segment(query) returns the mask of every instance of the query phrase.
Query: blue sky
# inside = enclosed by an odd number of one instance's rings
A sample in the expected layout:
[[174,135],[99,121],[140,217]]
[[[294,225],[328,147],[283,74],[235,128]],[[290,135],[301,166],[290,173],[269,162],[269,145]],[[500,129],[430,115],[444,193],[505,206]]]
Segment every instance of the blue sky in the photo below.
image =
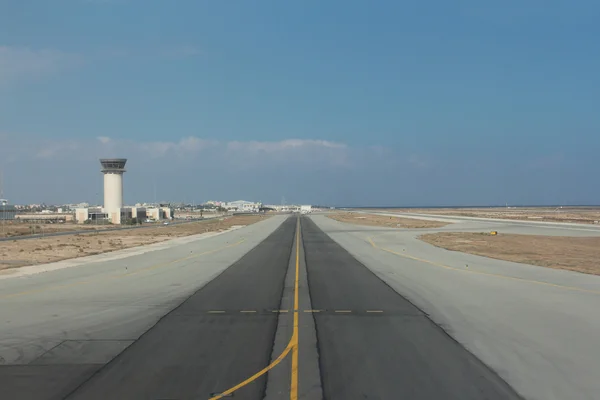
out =
[[188,201],[248,199],[279,203],[284,195],[287,202],[350,205],[600,204],[599,165],[600,129],[600,3],[591,0],[423,1],[333,1],[61,0],[7,0],[0,7],[0,167],[4,172],[4,195],[12,202],[94,202],[102,194],[98,157],[117,156],[129,158],[125,192],[126,202],[153,201],[155,184],[159,200]]

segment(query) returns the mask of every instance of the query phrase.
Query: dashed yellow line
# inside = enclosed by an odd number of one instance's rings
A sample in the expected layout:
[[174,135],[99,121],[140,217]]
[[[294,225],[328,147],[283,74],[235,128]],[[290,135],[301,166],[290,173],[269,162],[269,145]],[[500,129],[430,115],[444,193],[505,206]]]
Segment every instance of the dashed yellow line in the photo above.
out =
[[225,313],[229,314],[248,313],[262,313],[266,312],[277,313],[288,313],[291,311],[298,313],[302,312],[307,314],[318,313],[358,313],[356,314],[365,313],[384,313],[384,310],[332,310],[316,309],[294,310],[269,310],[265,311],[261,310],[252,310],[248,309],[246,310],[208,310],[205,312],[212,314],[221,314]]
[[575,287],[550,283],[548,282],[533,280],[486,272],[469,269],[458,268],[413,256],[403,253],[399,253],[379,246],[374,242],[372,237],[369,237],[368,240],[372,247],[401,257],[406,258],[425,263],[448,270],[494,277],[504,279],[546,286],[554,287],[562,289],[596,294],[600,294],[600,291]]

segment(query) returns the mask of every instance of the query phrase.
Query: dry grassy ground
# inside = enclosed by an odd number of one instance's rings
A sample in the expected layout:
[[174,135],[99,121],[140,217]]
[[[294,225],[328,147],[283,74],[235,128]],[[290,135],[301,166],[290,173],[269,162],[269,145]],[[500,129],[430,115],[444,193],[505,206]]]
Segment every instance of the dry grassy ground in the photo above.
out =
[[591,274],[600,275],[600,237],[566,237],[502,234],[495,236],[482,233],[445,233],[440,233],[421,235],[421,240],[442,248],[504,260],[553,268],[571,270]]
[[64,236],[30,239],[16,241],[0,242],[0,270],[8,268],[45,263],[102,253],[169,240],[169,239],[208,232],[225,230],[235,225],[248,225],[269,217],[255,215],[232,216],[224,219],[212,219],[176,225],[165,226],[161,225],[147,228],[109,232],[93,231],[89,233]]
[[442,215],[504,219],[518,220],[556,222],[596,224],[600,224],[600,207],[580,207],[546,208],[540,207],[533,208],[472,208],[452,209],[448,208],[430,209],[391,209],[386,211]]
[[57,223],[52,224],[28,223],[13,221],[3,221],[0,224],[0,238],[21,236],[35,234],[42,234],[68,231],[91,230],[100,230],[108,228],[114,228],[114,225],[89,225],[70,223],[65,223],[61,224]]
[[396,228],[436,228],[448,225],[448,223],[435,221],[413,219],[409,218],[393,217],[359,213],[347,212],[339,212],[332,214],[327,214],[328,217],[338,221],[343,222],[371,226],[378,226]]

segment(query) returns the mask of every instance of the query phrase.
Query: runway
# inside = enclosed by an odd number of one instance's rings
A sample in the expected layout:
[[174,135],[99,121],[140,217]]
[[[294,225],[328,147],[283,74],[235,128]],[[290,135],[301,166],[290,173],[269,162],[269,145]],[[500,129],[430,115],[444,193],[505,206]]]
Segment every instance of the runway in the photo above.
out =
[[480,229],[484,227],[492,229],[497,228],[508,228],[511,233],[539,234],[546,235],[581,236],[600,236],[600,226],[595,224],[575,223],[562,223],[538,221],[531,221],[473,217],[412,213],[399,212],[357,211],[362,213],[418,219],[429,220],[433,220],[452,223],[461,223],[461,231],[471,226]]
[[[223,235],[123,259],[0,281],[0,386],[8,399],[217,399],[232,394],[239,399],[540,399],[565,398],[592,399],[597,383],[581,370],[598,371],[597,349],[582,353],[600,330],[599,323],[588,317],[596,313],[600,291],[597,281],[532,267],[532,271],[495,260],[473,262],[475,273],[452,270],[469,255],[450,256],[414,239],[413,231],[366,228],[337,222],[320,215],[306,217],[278,216]],[[565,350],[551,347],[568,331],[566,323],[571,323],[571,341]],[[538,363],[540,356],[556,367],[554,372]],[[507,278],[493,276],[499,267],[506,268]]]
[[596,236],[600,233],[591,229],[583,231],[559,224],[517,223],[510,221],[479,221],[465,220],[437,229],[389,229],[346,224],[331,220],[322,214],[311,217],[328,235],[391,287],[425,312],[450,335],[494,370],[525,398],[539,400],[559,400],[571,398],[594,400],[600,392],[600,383],[597,378],[600,367],[600,347],[596,345],[600,330],[600,277],[572,272],[509,262],[436,248],[417,239],[420,234],[442,231],[488,232],[493,229],[505,233],[569,236]]

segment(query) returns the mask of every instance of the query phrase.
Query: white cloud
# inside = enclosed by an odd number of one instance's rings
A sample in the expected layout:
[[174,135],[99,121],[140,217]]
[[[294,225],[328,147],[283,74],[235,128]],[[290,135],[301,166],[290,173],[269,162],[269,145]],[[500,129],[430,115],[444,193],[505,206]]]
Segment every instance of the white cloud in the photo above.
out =
[[54,74],[67,69],[75,67],[83,63],[82,57],[76,54],[63,52],[57,50],[49,49],[36,50],[25,47],[0,46],[0,84],[4,83],[8,83],[24,79],[35,79]]
[[245,142],[239,141],[233,141],[228,143],[228,149],[233,150],[240,150],[258,152],[265,152],[269,153],[274,152],[280,152],[294,149],[307,148],[341,149],[345,149],[348,147],[345,144],[321,140],[291,139],[280,141],[249,141]]
[[186,138],[181,139],[177,145],[179,149],[186,151],[198,151],[203,150],[216,144],[216,141],[197,138],[197,137],[190,136]]
[[219,143],[213,140],[202,139],[194,136],[190,136],[181,139],[177,142],[156,141],[152,142],[144,142],[137,145],[145,154],[154,157],[163,157],[168,155],[179,156],[192,155],[211,147],[215,146]]
[[306,165],[315,168],[330,166],[350,166],[349,148],[346,144],[324,140],[304,139],[287,139],[280,141],[233,141],[226,143],[226,156],[234,164],[242,168],[248,165],[260,165],[275,164],[279,165],[283,164]]
[[104,136],[100,136],[96,138],[100,143],[105,144],[107,144],[112,140],[108,137]]
[[[146,154],[154,158],[170,156],[180,157],[194,155],[210,149],[213,154],[218,153],[224,160],[232,163],[247,162],[262,162],[266,160],[287,160],[293,156],[304,157],[309,160],[319,156],[333,164],[341,164],[345,162],[347,145],[339,143],[322,140],[289,139],[280,141],[234,141],[224,142],[191,136],[175,141],[156,141],[116,145],[122,149],[136,147]],[[112,140],[110,144],[116,144]]]
[[64,158],[67,153],[71,151],[76,151],[81,148],[81,144],[77,142],[73,141],[66,141],[64,142],[55,142],[47,144],[40,148],[35,152],[35,157],[42,159],[51,159],[57,157]]
[[[101,201],[102,180],[98,158],[123,157],[128,159],[125,196],[129,203],[152,200],[156,186],[158,200],[207,200],[211,198],[230,199],[243,198],[277,202],[283,195],[291,202],[328,202],[341,205],[396,204],[426,205],[494,202],[509,191],[505,185],[490,185],[490,178],[514,173],[517,180],[511,187],[515,194],[532,202],[552,201],[535,193],[556,190],[557,181],[573,186],[572,192],[582,201],[597,198],[598,190],[577,192],[576,182],[593,179],[594,168],[579,168],[580,164],[595,166],[593,158],[579,160],[569,168],[573,160],[558,154],[532,163],[541,167],[558,162],[564,163],[560,174],[544,174],[542,170],[527,168],[524,160],[518,160],[500,171],[485,163],[473,174],[470,162],[463,163],[431,154],[410,153],[405,149],[347,145],[323,140],[288,139],[276,141],[219,141],[193,136],[157,141],[137,141],[110,136],[82,139],[38,138],[19,132],[12,132],[0,129],[0,166],[5,176],[5,194],[15,203],[44,201],[51,202]],[[456,193],[450,190],[457,185],[465,189]],[[540,182],[531,190],[530,181]],[[466,180],[475,184],[465,186]]]
[[[314,167],[346,167],[350,165],[352,150],[344,143],[310,139],[289,139],[278,141],[220,141],[192,136],[184,137],[176,141],[148,141],[138,142],[128,139],[121,139],[98,135],[93,142],[89,140],[70,140],[50,142],[36,141],[39,145],[34,148],[28,147],[23,156],[32,155],[38,159],[61,159],[68,156],[80,158],[109,157],[141,157],[145,159],[156,159],[167,158],[174,162],[186,162],[195,158],[202,154],[203,159],[210,158],[222,165],[229,166],[237,169],[280,165],[285,164],[306,165]],[[84,155],[74,155],[73,150],[88,149]]]

